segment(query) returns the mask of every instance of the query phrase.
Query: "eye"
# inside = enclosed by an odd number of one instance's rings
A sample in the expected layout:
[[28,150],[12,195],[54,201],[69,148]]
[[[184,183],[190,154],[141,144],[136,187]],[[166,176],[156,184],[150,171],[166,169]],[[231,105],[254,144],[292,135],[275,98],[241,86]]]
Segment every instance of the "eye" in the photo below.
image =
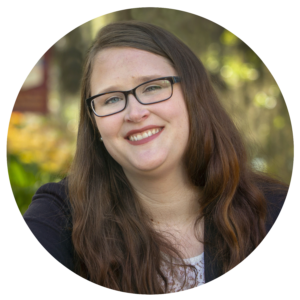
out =
[[118,103],[118,102],[123,100],[122,98],[115,96],[114,96],[110,98],[105,101],[105,105],[113,104]]
[[149,86],[144,89],[144,93],[149,92],[151,92],[156,91],[161,89],[161,86],[157,85],[151,85],[153,86]]

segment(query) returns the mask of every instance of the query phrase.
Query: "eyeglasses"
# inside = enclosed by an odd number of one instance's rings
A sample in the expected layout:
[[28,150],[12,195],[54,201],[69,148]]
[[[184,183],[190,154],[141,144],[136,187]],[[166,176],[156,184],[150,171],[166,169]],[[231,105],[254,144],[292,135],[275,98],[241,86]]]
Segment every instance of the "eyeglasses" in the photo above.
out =
[[181,81],[180,77],[176,76],[169,76],[155,79],[148,81],[139,85],[133,89],[128,91],[115,91],[99,94],[86,99],[86,103],[88,107],[92,109],[95,115],[99,117],[103,117],[115,114],[125,110],[128,102],[128,95],[133,94],[138,102],[144,105],[148,105],[161,102],[167,100],[172,97],[173,91],[173,84],[177,83]]

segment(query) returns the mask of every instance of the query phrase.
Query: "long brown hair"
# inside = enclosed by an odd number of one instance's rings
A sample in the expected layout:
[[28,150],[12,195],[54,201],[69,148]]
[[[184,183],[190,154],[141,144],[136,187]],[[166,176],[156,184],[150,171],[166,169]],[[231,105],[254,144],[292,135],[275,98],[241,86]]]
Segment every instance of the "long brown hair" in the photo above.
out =
[[[68,187],[72,211],[73,228],[72,238],[76,254],[77,272],[82,276],[100,285],[121,291],[147,294],[164,293],[167,288],[167,281],[160,269],[162,258],[162,250],[174,257],[180,257],[180,253],[152,228],[143,210],[133,189],[125,175],[122,168],[109,154],[99,139],[100,135],[95,123],[94,117],[85,104],[85,99],[90,96],[90,80],[95,55],[104,48],[119,47],[131,47],[147,51],[168,58],[181,78],[181,85],[189,115],[190,133],[185,162],[190,180],[194,185],[202,188],[203,196],[199,199],[202,210],[195,224],[195,229],[204,216],[205,224],[210,224],[214,229],[214,234],[205,234],[205,245],[213,245],[215,250],[214,255],[221,263],[223,273],[227,272],[243,260],[261,242],[265,235],[265,222],[267,210],[266,202],[263,192],[259,187],[259,182],[271,180],[252,171],[247,161],[246,151],[239,133],[219,102],[203,65],[188,47],[169,32],[150,24],[134,21],[112,23],[100,30],[88,54],[82,80],[81,109],[76,154],[68,178]],[[160,285],[161,279],[165,284],[165,289]]]

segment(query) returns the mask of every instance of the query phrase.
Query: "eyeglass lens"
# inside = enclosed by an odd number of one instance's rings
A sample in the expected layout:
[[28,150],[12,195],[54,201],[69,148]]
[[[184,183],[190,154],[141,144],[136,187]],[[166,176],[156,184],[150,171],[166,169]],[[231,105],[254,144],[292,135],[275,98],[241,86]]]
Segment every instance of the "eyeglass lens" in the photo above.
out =
[[[163,80],[158,80],[149,82],[141,85],[136,89],[136,96],[139,101],[144,104],[149,104],[165,100],[171,97],[172,93],[172,85],[170,81],[165,79],[161,79]],[[102,116],[112,114],[123,110],[126,104],[126,98],[124,93],[120,92],[112,92],[97,97],[93,99],[92,104],[93,108],[97,115]]]

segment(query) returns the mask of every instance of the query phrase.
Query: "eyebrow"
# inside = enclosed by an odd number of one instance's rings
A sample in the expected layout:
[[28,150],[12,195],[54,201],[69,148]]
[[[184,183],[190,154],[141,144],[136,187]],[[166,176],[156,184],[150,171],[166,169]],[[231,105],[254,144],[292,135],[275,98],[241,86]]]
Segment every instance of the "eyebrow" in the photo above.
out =
[[[176,76],[174,75],[168,75],[164,76],[160,75],[148,75],[146,76],[141,76],[136,78],[136,82],[137,82],[135,86],[131,88],[125,89],[127,90],[126,91],[130,90],[143,83],[149,81],[153,79],[161,78],[163,77]],[[118,85],[112,85],[104,89],[97,93],[97,95],[99,94],[106,93],[114,91],[125,91],[125,90],[121,90]]]

